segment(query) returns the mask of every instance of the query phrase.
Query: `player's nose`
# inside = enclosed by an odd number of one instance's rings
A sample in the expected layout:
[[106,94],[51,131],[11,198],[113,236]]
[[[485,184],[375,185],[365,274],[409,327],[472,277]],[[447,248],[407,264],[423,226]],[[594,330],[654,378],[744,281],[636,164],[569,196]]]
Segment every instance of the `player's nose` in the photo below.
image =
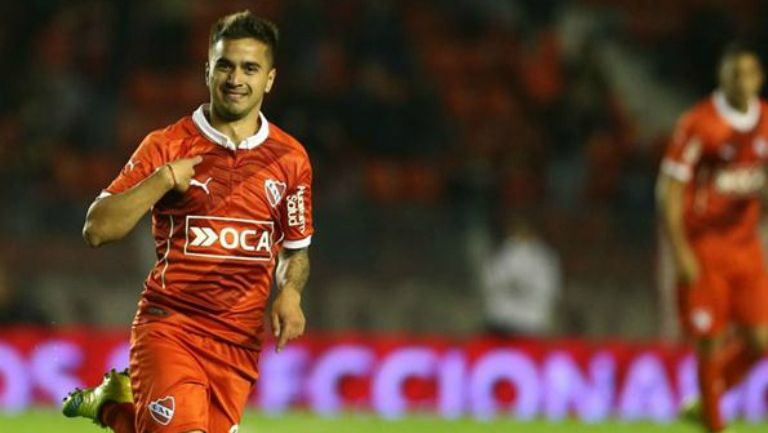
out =
[[237,86],[243,83],[244,73],[240,68],[234,68],[227,77],[227,84],[231,86]]

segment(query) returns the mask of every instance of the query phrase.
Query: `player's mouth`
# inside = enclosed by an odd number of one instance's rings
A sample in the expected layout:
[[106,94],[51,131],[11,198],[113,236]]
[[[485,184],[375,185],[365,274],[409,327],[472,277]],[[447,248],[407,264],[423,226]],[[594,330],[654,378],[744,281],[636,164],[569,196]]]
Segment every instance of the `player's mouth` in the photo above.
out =
[[248,92],[223,89],[222,93],[225,99],[232,102],[240,102],[248,97]]

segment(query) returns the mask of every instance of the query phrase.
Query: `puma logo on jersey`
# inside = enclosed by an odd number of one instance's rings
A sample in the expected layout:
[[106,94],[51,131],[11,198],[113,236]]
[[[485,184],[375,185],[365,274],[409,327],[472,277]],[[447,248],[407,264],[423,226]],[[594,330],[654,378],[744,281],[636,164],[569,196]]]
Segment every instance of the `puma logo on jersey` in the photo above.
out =
[[191,179],[189,183],[190,187],[195,186],[200,188],[208,195],[210,195],[210,192],[208,188],[208,185],[212,179],[212,177],[209,177],[205,182],[201,182],[195,179]]
[[272,179],[267,179],[264,184],[266,195],[269,202],[272,207],[277,207],[282,199],[287,187],[286,183],[277,181]]
[[186,240],[184,248],[184,255],[221,259],[246,260],[272,260],[272,254],[274,225],[273,221],[261,221],[222,217],[188,215],[186,219]]

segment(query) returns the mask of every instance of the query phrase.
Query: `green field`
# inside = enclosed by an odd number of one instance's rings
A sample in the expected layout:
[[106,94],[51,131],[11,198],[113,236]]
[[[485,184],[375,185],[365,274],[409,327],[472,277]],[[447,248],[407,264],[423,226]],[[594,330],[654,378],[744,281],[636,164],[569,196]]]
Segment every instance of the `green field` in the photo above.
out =
[[[580,432],[589,433],[696,433],[702,431],[688,424],[657,425],[642,423],[605,423],[597,425],[585,425],[573,422],[560,423],[536,422],[521,423],[509,421],[479,422],[473,420],[445,421],[427,417],[413,417],[399,421],[387,421],[368,416],[354,416],[350,415],[338,418],[328,419],[302,413],[293,413],[289,415],[274,418],[250,412],[245,418],[239,433],[406,433],[493,433],[500,432],[543,433],[576,433]],[[86,420],[78,419],[67,419],[52,411],[38,410],[11,416],[5,415],[0,416],[0,433],[41,433],[45,432],[68,433],[91,433],[105,432]],[[736,433],[755,433],[768,431],[768,424],[760,425],[738,425],[734,428]]]

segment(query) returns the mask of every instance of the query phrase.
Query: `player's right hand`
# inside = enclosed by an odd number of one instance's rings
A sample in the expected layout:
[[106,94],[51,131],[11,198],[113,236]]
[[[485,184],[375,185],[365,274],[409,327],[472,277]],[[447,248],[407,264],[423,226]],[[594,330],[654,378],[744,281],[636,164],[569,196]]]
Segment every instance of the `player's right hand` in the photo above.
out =
[[693,251],[685,249],[678,254],[678,278],[679,282],[688,285],[690,285],[698,279],[699,275],[699,263]]
[[180,193],[184,193],[189,189],[190,181],[195,176],[195,166],[203,160],[202,156],[197,156],[192,158],[184,158],[176,160],[167,164],[168,168],[165,170],[172,170],[173,173],[168,172],[172,179],[172,183],[175,180],[174,190]]

